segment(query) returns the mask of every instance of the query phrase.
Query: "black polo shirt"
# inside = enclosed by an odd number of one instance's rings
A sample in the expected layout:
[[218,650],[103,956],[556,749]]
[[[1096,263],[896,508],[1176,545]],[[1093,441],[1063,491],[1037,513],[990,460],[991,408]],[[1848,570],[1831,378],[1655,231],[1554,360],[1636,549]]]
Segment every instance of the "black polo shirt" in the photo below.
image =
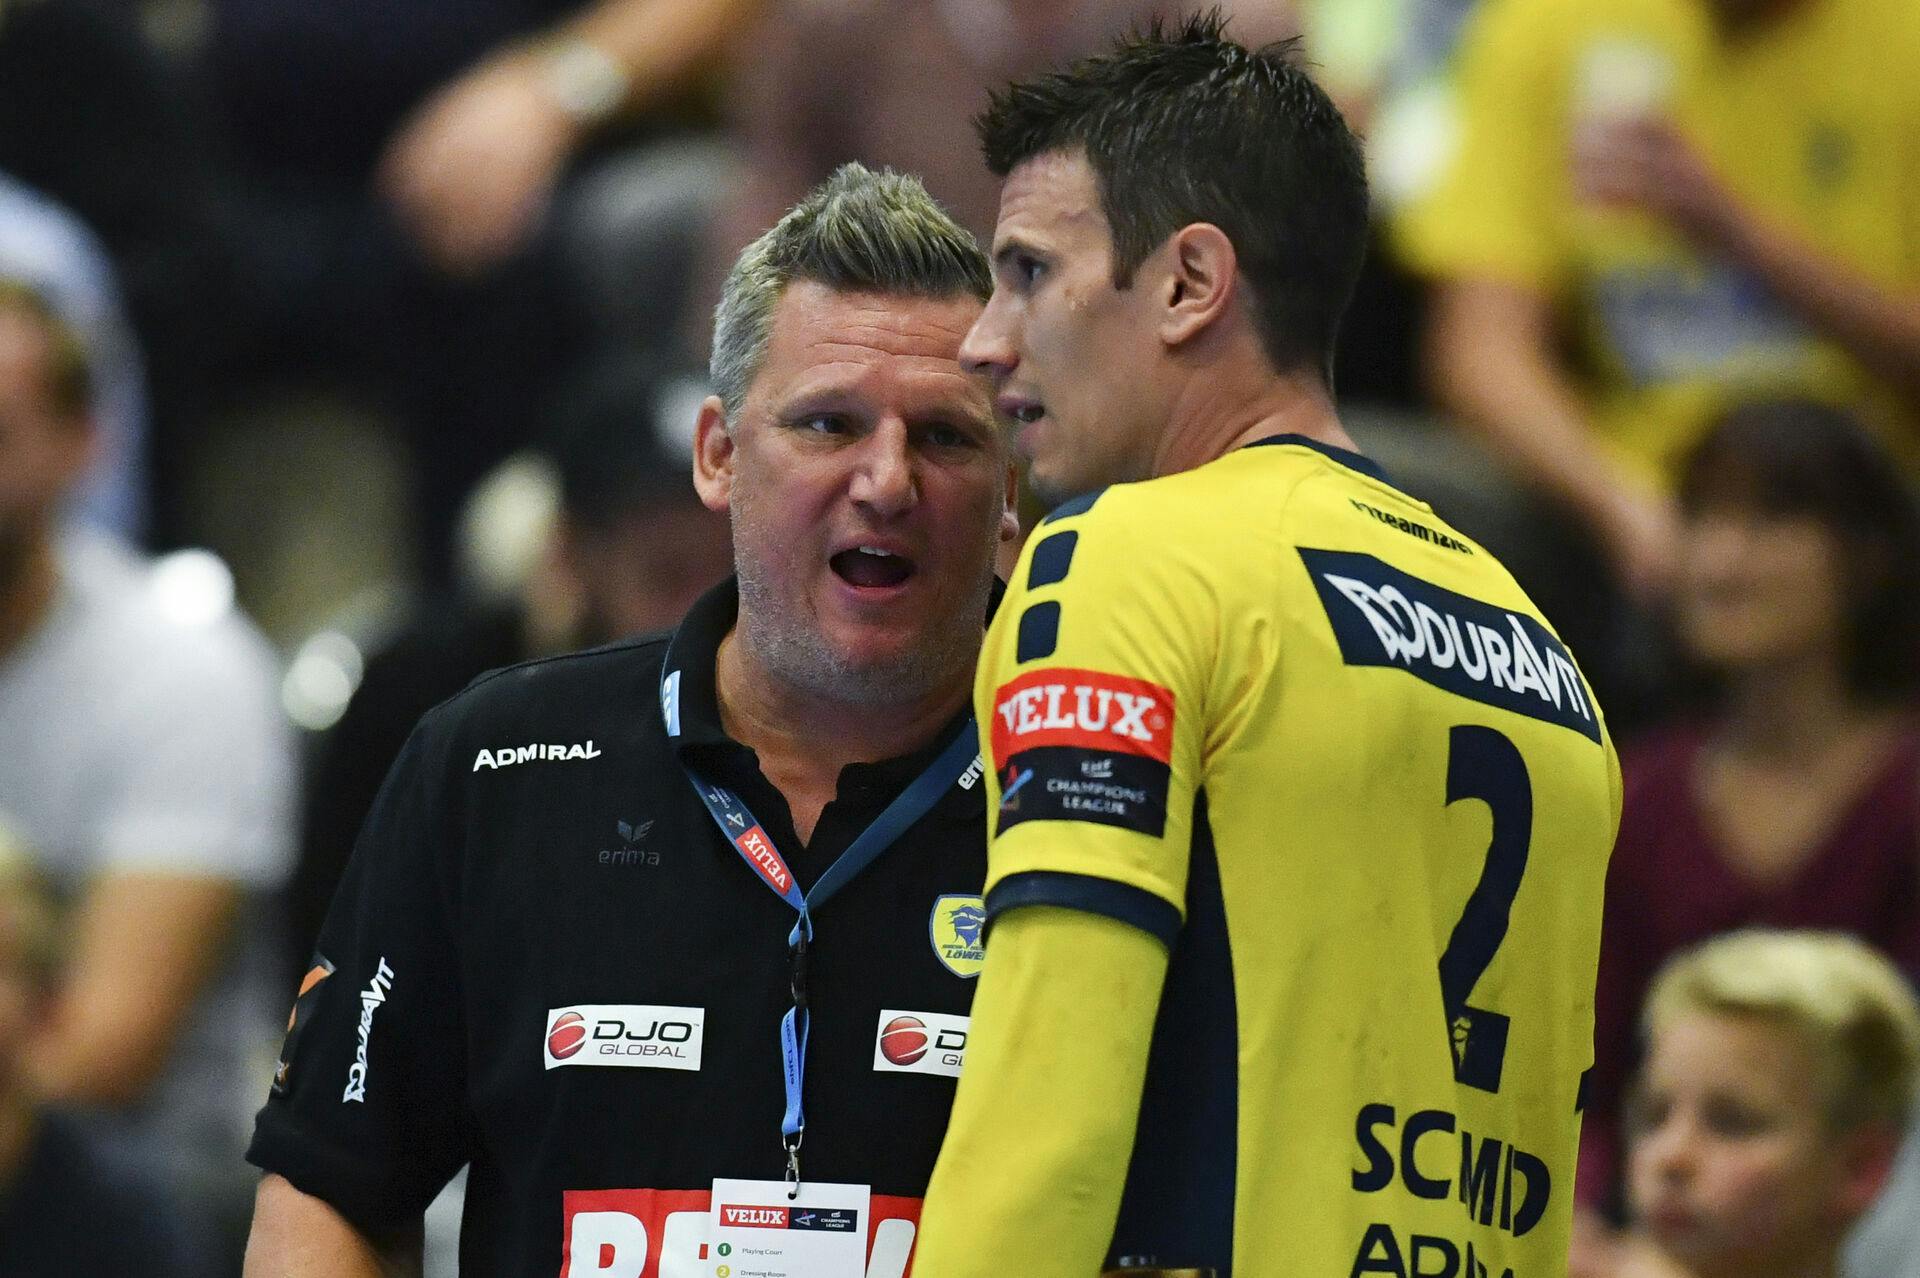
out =
[[[486,675],[424,718],[386,780],[321,934],[273,1093],[260,1115],[249,1157],[375,1234],[415,1218],[462,1163],[470,1163],[461,1252],[464,1274],[656,1274],[662,1249],[696,1260],[712,1179],[782,1177],[780,1020],[790,1006],[787,937],[796,917],[721,835],[677,755],[745,800],[805,890],[964,726],[963,714],[912,757],[846,767],[807,847],[752,752],[723,734],[714,691],[714,655],[738,607],[731,582],[699,601],[675,635],[526,663]],[[809,964],[812,1031],[806,1078],[805,1179],[871,1184],[874,1219],[917,1219],[955,1089],[931,1049],[899,1070],[879,1051],[884,1012],[937,1020],[969,1011],[978,954],[970,917],[956,946],[953,899],[978,895],[986,869],[983,791],[976,765],[871,866],[817,911]],[[678,671],[679,738],[667,737],[659,704],[663,668]]]

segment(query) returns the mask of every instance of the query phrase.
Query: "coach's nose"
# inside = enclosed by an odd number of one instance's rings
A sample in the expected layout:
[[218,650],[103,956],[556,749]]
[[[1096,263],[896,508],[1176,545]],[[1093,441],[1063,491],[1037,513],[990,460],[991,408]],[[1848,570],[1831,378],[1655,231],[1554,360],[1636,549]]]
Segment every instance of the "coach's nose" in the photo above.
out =
[[855,503],[866,508],[882,519],[895,518],[911,510],[917,500],[917,479],[914,470],[910,433],[903,419],[891,417],[878,425],[861,444],[850,485],[850,495]]

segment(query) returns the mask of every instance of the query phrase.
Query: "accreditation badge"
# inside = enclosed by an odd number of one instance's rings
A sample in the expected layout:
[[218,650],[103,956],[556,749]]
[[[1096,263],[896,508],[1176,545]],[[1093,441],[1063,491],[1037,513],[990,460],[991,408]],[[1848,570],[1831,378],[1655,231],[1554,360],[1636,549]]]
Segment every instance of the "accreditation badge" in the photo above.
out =
[[871,1188],[865,1185],[801,1183],[797,1196],[789,1197],[790,1187],[786,1182],[716,1179],[713,1183],[706,1272],[713,1278],[863,1278],[869,1272],[867,1239],[871,1224]]
[[930,938],[935,955],[946,968],[957,976],[970,979],[978,975],[984,963],[983,932],[986,919],[983,896],[975,895],[950,895],[936,898],[929,922]]

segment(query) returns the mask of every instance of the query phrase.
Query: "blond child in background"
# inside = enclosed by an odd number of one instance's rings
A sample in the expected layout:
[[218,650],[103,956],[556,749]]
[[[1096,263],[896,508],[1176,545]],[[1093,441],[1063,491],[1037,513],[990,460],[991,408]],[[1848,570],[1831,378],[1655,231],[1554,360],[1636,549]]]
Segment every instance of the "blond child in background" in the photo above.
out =
[[1663,970],[1650,991],[1643,1017],[1649,1052],[1632,1116],[1627,1188],[1635,1229],[1614,1237],[1587,1237],[1575,1250],[1571,1278],[1830,1278],[1839,1273],[1841,1242],[1885,1186],[1907,1119],[1920,1053],[1920,1005],[1896,967],[1862,942],[1842,934],[1751,930],[1720,937],[1681,954]]

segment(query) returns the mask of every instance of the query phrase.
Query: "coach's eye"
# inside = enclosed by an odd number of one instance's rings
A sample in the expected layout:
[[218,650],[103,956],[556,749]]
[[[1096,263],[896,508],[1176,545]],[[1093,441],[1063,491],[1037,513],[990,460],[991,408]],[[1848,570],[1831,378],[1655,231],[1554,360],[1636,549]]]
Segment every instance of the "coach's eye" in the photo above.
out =
[[1044,270],[1044,264],[1030,255],[1018,254],[1012,259],[1016,277],[1022,285],[1030,285],[1038,281]]
[[924,437],[930,445],[942,448],[959,448],[972,446],[975,441],[973,436],[959,427],[944,423],[934,423],[927,428]]
[[847,419],[837,414],[817,414],[800,419],[795,423],[798,428],[809,433],[828,435],[844,434],[849,429]]

